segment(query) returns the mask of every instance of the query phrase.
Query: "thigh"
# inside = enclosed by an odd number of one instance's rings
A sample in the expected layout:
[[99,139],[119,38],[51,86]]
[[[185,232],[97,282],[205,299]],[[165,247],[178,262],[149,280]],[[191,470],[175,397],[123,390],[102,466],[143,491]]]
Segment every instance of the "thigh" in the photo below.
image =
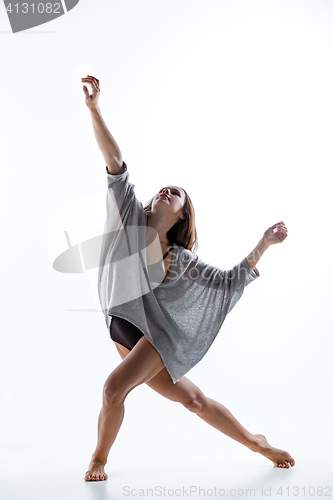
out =
[[164,364],[160,356],[156,350],[145,336],[143,336],[134,347],[123,359],[119,365],[114,369],[105,382],[105,388],[114,392],[120,393],[125,396],[135,387],[148,381],[164,368]]
[[[201,390],[192,382],[187,377],[183,376],[179,381],[174,384],[165,366],[152,378],[144,383],[158,393],[171,401],[178,402],[185,405],[194,401],[202,401],[205,396]],[[131,352],[130,350],[121,345],[116,342],[114,342],[119,353],[122,359],[125,359]]]
[[165,366],[162,370],[145,384],[152,389],[171,401],[178,402],[186,406],[194,406],[193,402],[200,403],[204,402],[205,397],[204,393],[192,382],[185,376],[181,377],[179,381],[174,384]]

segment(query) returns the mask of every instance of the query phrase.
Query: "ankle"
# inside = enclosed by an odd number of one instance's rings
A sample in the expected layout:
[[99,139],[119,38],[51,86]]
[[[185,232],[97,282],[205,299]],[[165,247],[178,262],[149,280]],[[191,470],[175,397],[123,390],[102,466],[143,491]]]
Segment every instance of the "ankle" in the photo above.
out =
[[267,444],[261,437],[254,435],[253,436],[251,439],[252,443],[250,448],[252,451],[261,453],[267,449]]
[[104,458],[100,456],[93,454],[91,460],[91,462],[98,463],[96,462],[103,464],[103,466],[105,466],[107,462],[107,458]]

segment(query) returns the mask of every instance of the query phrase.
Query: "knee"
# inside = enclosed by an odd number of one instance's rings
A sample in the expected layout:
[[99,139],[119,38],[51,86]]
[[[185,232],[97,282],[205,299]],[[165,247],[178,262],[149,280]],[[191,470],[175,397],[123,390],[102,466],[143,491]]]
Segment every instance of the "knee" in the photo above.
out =
[[205,402],[205,398],[201,395],[197,395],[197,396],[192,398],[184,403],[183,404],[188,410],[194,413],[199,413],[203,410]]
[[115,381],[109,380],[104,384],[103,391],[103,404],[107,406],[118,405],[116,404],[121,404],[124,402],[126,395],[120,384],[116,384]]

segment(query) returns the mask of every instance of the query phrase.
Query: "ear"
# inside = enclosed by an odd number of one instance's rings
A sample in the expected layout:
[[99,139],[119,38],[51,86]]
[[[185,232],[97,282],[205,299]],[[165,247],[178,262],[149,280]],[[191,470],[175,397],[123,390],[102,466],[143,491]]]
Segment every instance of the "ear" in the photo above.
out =
[[185,217],[182,213],[179,217],[184,220],[185,218]]

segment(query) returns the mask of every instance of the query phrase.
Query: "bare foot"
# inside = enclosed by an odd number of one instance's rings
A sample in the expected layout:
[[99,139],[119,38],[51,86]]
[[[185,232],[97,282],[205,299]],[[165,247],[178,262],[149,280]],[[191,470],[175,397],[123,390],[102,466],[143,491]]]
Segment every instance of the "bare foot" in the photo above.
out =
[[258,447],[254,451],[258,452],[264,456],[272,461],[276,467],[284,468],[288,468],[295,465],[295,461],[288,452],[283,450],[272,447],[268,442],[264,435],[260,434],[256,434],[258,435],[254,435],[258,441]]
[[95,460],[97,461],[91,460],[90,464],[89,465],[89,469],[85,474],[84,480],[87,481],[102,481],[107,479],[108,477],[104,470],[105,463],[101,461]]

